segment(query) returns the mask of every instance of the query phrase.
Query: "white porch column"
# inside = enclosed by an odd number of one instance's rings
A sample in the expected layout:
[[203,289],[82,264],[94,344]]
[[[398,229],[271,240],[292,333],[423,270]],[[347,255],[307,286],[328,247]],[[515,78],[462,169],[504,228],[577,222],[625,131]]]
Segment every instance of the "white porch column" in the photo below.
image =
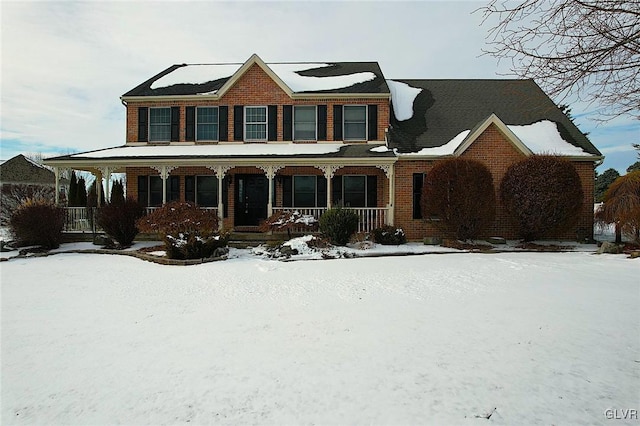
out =
[[278,170],[284,167],[283,165],[258,165],[257,167],[263,170],[268,180],[268,185],[269,183],[268,189],[269,193],[268,194],[267,213],[267,217],[270,217],[273,213],[273,199],[274,177]]
[[[95,176],[96,180],[96,186],[97,202],[97,206],[101,208],[101,201],[102,195],[101,197],[102,191],[102,172],[98,171]],[[106,202],[106,197],[105,200]]]
[[393,225],[394,221],[394,209],[395,187],[394,168],[393,164],[386,164],[382,165],[375,165],[380,169],[385,172],[386,178],[387,176],[389,186],[388,190],[389,196],[388,202],[386,206],[387,210],[386,223],[388,225]]
[[98,204],[100,201],[100,194],[102,190],[102,179],[104,178],[106,182],[105,189],[105,202],[110,203],[110,189],[111,185],[110,183],[111,179],[111,175],[113,168],[108,166],[104,166],[106,167],[99,168],[100,176],[100,185],[97,189],[98,197]]
[[54,167],[55,181],[55,189],[54,187],[55,193],[55,204],[58,205],[59,203],[59,169],[58,167]]
[[[166,181],[169,176],[170,172],[174,169],[178,167],[179,166],[171,166],[163,165],[161,166],[150,166],[154,169],[159,172],[159,174],[162,180],[163,186],[163,195],[162,193],[163,199],[163,205],[167,203],[166,194],[167,190]],[[110,176],[109,174],[109,178],[110,180]]]
[[219,222],[219,229],[223,229],[224,217],[224,211],[223,188],[223,181],[225,176],[228,171],[234,167],[233,165],[219,165],[207,167],[215,172],[218,180],[218,206],[217,211]]
[[320,166],[316,166],[322,170],[327,181],[327,190],[326,201],[328,209],[332,207],[331,201],[332,187],[332,180],[337,170],[343,167],[342,165],[324,165]]

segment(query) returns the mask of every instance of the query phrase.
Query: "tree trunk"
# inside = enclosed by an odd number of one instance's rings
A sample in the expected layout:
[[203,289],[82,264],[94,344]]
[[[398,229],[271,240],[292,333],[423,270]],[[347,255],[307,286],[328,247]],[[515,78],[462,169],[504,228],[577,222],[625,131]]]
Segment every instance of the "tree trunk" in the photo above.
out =
[[615,242],[616,244],[620,244],[622,243],[621,230],[620,224],[617,222],[616,221],[615,228]]

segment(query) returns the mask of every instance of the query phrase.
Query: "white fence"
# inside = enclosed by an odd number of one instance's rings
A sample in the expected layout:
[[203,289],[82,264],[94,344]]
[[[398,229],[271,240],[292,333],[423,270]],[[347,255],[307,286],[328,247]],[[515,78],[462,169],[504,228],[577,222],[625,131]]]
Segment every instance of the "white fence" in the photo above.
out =
[[[358,232],[367,232],[387,224],[388,214],[388,208],[384,207],[376,208],[353,208],[345,207],[344,209],[352,210],[356,212],[360,218],[358,228]],[[325,207],[301,208],[291,207],[273,207],[274,213],[281,211],[297,211],[304,215],[309,215],[318,219],[328,209]]]

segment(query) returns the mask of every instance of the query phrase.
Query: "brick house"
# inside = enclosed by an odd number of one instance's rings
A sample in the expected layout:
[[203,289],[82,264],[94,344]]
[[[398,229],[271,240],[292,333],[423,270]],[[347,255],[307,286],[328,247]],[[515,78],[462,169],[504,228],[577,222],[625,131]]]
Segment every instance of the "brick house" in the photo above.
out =
[[[420,217],[419,201],[423,178],[437,160],[454,155],[479,159],[489,167],[497,184],[509,165],[530,154],[551,153],[566,156],[575,164],[583,182],[585,212],[574,233],[557,237],[574,238],[579,229],[591,236],[594,166],[604,157],[532,80],[387,80],[376,62],[304,63],[265,63],[255,54],[243,64],[175,64],[121,96],[127,114],[126,142],[124,146],[47,159],[46,163],[56,168],[71,168],[89,171],[109,182],[110,173],[126,172],[127,195],[152,208],[172,200],[193,201],[203,207],[216,210],[226,229],[255,230],[259,222],[278,210],[294,208],[318,217],[328,206],[340,204],[358,211],[363,231],[388,223],[403,228],[411,240],[438,233]],[[515,238],[499,208],[491,234]]]

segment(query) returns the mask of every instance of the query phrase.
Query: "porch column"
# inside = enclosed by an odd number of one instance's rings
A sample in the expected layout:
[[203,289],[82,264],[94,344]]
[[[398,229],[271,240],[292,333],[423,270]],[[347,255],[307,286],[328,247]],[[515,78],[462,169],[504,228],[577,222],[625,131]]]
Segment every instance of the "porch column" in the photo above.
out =
[[332,186],[331,188],[332,183],[332,179],[334,175],[337,170],[343,167],[342,165],[324,165],[322,166],[318,166],[323,172],[327,182],[327,191],[326,200],[328,209],[332,207],[331,202]]
[[102,173],[101,171],[97,171],[95,175],[96,181],[96,186],[97,202],[97,206],[101,208],[102,180]]
[[384,164],[375,166],[385,172],[385,174],[388,180],[388,191],[389,197],[388,202],[386,206],[387,209],[386,222],[387,225],[393,225],[394,221],[394,201],[395,195],[394,168],[393,164]]
[[111,178],[112,168],[108,166],[99,169],[100,173],[100,185],[98,188],[98,200],[100,200],[100,192],[102,188],[102,178],[105,178],[106,183],[105,194],[105,200],[108,204],[110,201],[110,182]]
[[268,217],[272,216],[273,212],[273,199],[274,177],[278,170],[284,167],[283,165],[260,165],[256,166],[264,171],[269,183],[268,190],[267,216]]
[[54,167],[55,181],[55,189],[54,187],[55,193],[55,204],[58,205],[59,203],[59,169],[58,167]]
[[233,165],[216,165],[215,171],[218,181],[218,208],[217,210],[219,222],[219,229],[223,229],[224,217],[224,211],[223,188],[223,181],[225,176],[228,171],[234,167]]
[[159,174],[162,180],[163,186],[163,195],[162,193],[163,199],[163,205],[167,203],[166,194],[167,190],[166,192],[167,187],[166,185],[166,181],[169,176],[170,172],[174,169],[178,167],[179,166],[171,166],[164,165],[160,166],[151,166],[151,168],[155,169]]

